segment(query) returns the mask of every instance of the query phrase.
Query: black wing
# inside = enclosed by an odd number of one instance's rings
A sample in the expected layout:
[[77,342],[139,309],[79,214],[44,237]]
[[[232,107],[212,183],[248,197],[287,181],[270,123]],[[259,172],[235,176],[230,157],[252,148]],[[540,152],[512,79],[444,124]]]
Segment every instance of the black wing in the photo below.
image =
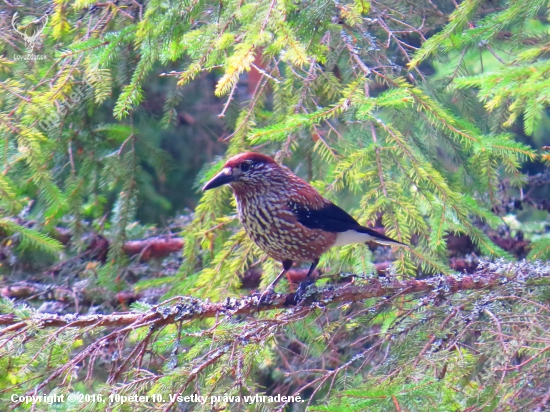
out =
[[346,212],[334,204],[331,203],[319,209],[315,210],[313,209],[294,202],[289,202],[288,205],[297,218],[299,223],[311,229],[319,229],[331,232],[343,232],[361,227],[359,223],[351,216]]
[[330,203],[320,209],[315,210],[294,202],[289,202],[288,205],[297,218],[298,222],[310,229],[319,229],[330,232],[340,233],[350,230],[354,230],[358,232],[367,234],[377,239],[398,244],[405,245],[372,229],[362,226],[351,216],[337,205]]

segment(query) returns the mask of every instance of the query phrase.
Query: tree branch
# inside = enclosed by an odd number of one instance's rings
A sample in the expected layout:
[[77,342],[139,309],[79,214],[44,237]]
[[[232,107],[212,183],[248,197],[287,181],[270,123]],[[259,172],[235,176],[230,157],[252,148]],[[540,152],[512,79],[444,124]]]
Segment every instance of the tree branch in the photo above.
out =
[[[19,319],[13,314],[0,315],[0,325],[7,327],[0,331],[0,336],[10,332],[16,332],[30,325],[34,325],[41,328],[54,327],[84,328],[89,327],[119,327],[131,325],[133,329],[145,326],[157,327],[185,320],[193,320],[227,316],[244,315],[284,308],[295,308],[295,293],[274,295],[259,306],[259,293],[237,299],[231,298],[215,303],[188,296],[173,298],[153,307],[145,313],[127,312],[115,313],[108,315],[90,315],[86,316],[70,315],[42,314],[36,313],[26,319]],[[335,303],[360,301],[370,298],[440,291],[445,294],[452,294],[463,291],[485,289],[489,289],[515,280],[519,273],[524,276],[531,270],[539,277],[550,277],[550,266],[547,265],[537,269],[529,269],[534,264],[524,264],[524,269],[518,269],[516,264],[508,274],[488,269],[483,269],[471,275],[463,276],[441,276],[420,280],[390,280],[384,277],[368,279],[368,284],[364,285],[347,284],[339,287],[328,286],[310,294],[298,307],[311,310]],[[171,306],[165,306],[173,301],[177,302]]]

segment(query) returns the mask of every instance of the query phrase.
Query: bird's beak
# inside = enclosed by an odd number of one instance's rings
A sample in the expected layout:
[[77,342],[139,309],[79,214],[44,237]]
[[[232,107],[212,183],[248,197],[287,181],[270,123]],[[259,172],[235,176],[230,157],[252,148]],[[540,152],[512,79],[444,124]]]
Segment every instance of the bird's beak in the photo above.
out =
[[204,191],[219,187],[226,184],[233,182],[235,179],[232,172],[232,168],[226,167],[209,181],[205,185],[202,190]]

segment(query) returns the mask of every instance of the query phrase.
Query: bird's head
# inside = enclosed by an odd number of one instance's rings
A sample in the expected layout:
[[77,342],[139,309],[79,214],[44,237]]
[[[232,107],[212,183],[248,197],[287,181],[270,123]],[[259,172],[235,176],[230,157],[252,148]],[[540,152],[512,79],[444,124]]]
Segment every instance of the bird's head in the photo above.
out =
[[275,161],[270,157],[262,154],[250,152],[246,152],[237,155],[229,159],[225,164],[221,172],[214,176],[203,188],[204,191],[218,187],[229,183],[234,189],[240,186],[256,186],[264,184],[268,182],[271,174],[270,171],[279,167]]

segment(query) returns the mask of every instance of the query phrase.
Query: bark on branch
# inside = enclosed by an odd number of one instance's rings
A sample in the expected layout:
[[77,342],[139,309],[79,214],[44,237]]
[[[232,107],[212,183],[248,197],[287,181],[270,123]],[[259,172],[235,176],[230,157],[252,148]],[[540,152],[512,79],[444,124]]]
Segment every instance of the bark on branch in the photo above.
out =
[[[246,315],[271,310],[297,307],[294,303],[295,293],[277,294],[260,305],[258,293],[238,299],[229,298],[217,303],[186,296],[171,299],[153,307],[149,311],[141,313],[131,312],[123,312],[106,315],[88,315],[84,316],[72,315],[40,314],[36,313],[26,319],[19,319],[13,314],[0,314],[0,326],[5,326],[0,331],[0,336],[10,332],[16,332],[31,325],[35,325],[41,328],[56,328],[117,327],[130,326],[135,329],[144,326],[157,327],[185,320],[203,319],[221,316]],[[313,293],[300,303],[300,307],[314,309],[334,303],[360,301],[369,298],[439,291],[445,294],[451,294],[463,291],[491,288],[512,281],[514,276],[483,270],[472,275],[462,276],[435,277],[422,280],[415,279],[400,281],[377,277],[368,280],[368,284],[364,285],[346,284],[338,287],[328,286]],[[550,277],[550,270],[542,275]]]

